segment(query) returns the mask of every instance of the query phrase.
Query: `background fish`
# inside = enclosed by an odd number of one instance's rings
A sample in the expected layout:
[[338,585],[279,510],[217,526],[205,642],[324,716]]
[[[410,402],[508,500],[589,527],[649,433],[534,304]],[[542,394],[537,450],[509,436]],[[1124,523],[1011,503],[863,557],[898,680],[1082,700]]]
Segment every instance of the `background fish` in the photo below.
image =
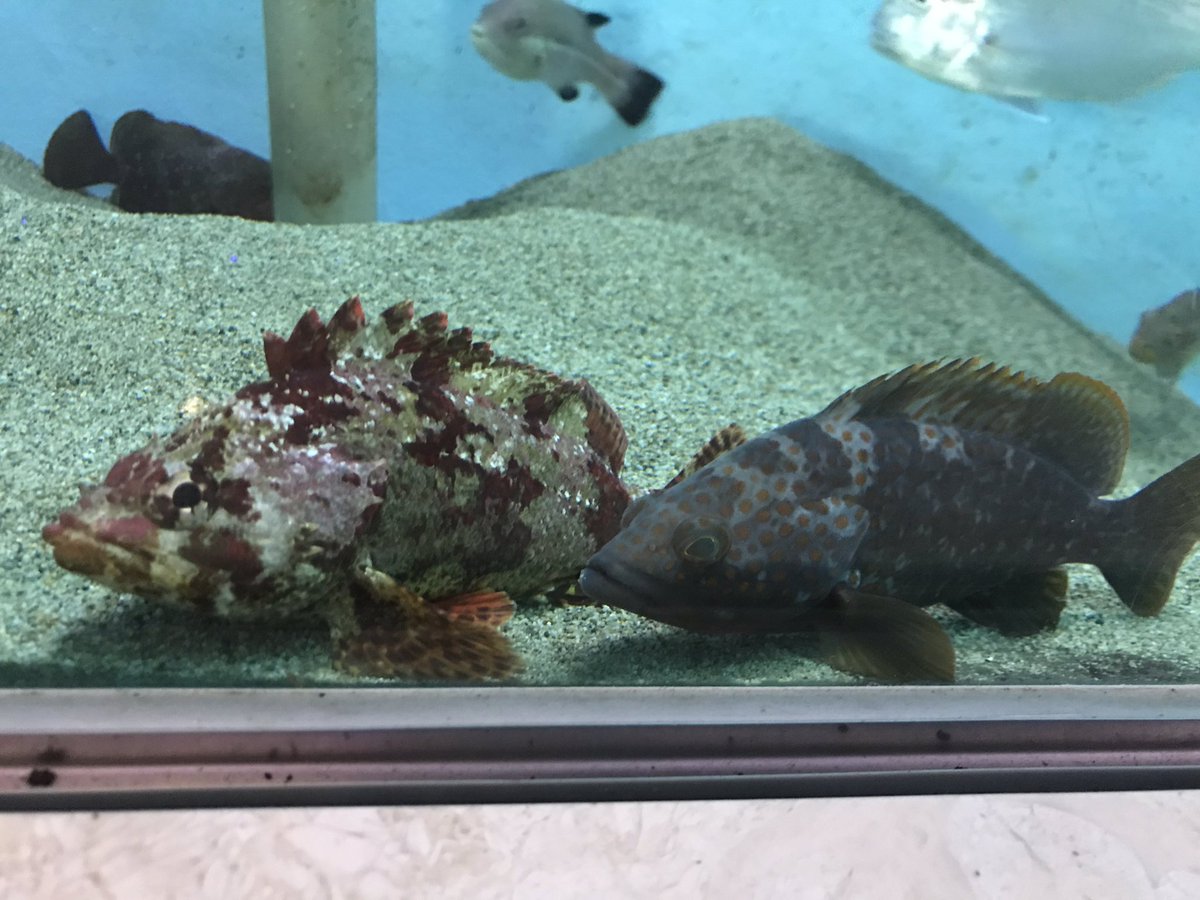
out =
[[128,212],[231,215],[261,221],[274,220],[270,162],[189,125],[161,120],[142,110],[127,112],[113,126],[108,150],[103,145],[91,115],[81,109],[62,122],[48,142],[44,156],[43,175],[52,185],[71,190],[104,183],[115,183],[112,201]]
[[1200,67],[1200,0],[884,0],[873,20],[872,44],[876,50],[929,78],[965,90],[1013,100],[1117,101],[1146,91],[1189,69]]
[[468,679],[509,676],[521,663],[496,627],[512,614],[511,596],[531,595],[574,580],[587,558],[615,532],[629,496],[618,478],[627,440],[618,418],[590,386],[495,354],[466,329],[448,330],[444,313],[415,318],[411,302],[392,307],[370,326],[356,297],[343,305],[326,325],[310,310],[286,339],[270,333],[263,338],[268,380],[246,386],[228,401],[199,413],[176,432],[116,461],[101,485],[82,487],[79,500],[42,530],[59,565],[112,588],[215,616],[269,623],[304,613],[321,615],[330,623],[336,667],[354,674]]
[[636,125],[643,121],[665,84],[656,75],[601,48],[592,32],[610,20],[605,14],[583,11],[558,0],[496,0],[484,8],[471,30],[471,39],[478,53],[498,71],[516,80],[538,80],[548,84],[565,102],[578,98],[580,82],[593,84],[628,125]]
[[1119,398],[1107,386],[1077,373],[1060,374],[1047,383],[973,360],[913,366],[846,393],[817,415],[787,424],[723,453],[674,486],[631,503],[619,534],[589,561],[579,584],[592,599],[674,625],[706,632],[816,631],[837,668],[886,680],[950,680],[954,671],[954,649],[936,621],[920,608],[938,602],[1008,635],[1028,634],[1057,625],[1068,583],[1062,563],[1096,564],[1124,603],[1138,615],[1155,615],[1169,598],[1178,567],[1200,537],[1200,455],[1125,500],[1098,499],[1116,486],[1129,444],[1129,421]]
[[1162,306],[1143,313],[1128,348],[1131,357],[1137,361],[1154,365],[1159,375],[1174,382],[1200,351],[1200,289],[1190,289],[1182,292]]

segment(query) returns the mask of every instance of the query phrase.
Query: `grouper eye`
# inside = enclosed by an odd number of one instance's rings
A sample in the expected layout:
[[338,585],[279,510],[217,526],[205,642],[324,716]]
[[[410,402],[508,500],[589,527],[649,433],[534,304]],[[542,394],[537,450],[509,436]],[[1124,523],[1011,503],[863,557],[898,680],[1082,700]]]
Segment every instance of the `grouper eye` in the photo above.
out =
[[201,491],[198,485],[191,481],[183,481],[176,486],[172,494],[172,502],[178,509],[192,509],[201,502]]
[[696,517],[684,521],[677,526],[672,537],[672,546],[679,557],[688,562],[701,565],[709,565],[722,559],[730,547],[730,536],[727,528],[719,521],[706,517]]

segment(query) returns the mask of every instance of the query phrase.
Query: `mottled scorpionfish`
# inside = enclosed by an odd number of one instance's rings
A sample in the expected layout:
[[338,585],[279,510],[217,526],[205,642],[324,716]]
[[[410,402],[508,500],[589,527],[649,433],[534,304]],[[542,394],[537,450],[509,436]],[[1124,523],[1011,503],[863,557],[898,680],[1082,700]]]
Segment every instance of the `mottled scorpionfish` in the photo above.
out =
[[1178,380],[1183,371],[1200,352],[1200,289],[1190,289],[1179,293],[1164,305],[1142,313],[1128,347],[1129,355],[1137,361],[1153,365],[1159,376],[1173,382]]
[[331,625],[335,666],[351,675],[469,678],[505,677],[519,668],[520,660],[497,628],[512,614],[511,596],[533,595],[574,581],[587,558],[616,532],[630,496],[618,477],[627,443],[618,417],[586,381],[573,381],[496,354],[464,328],[450,330],[441,312],[415,319],[411,301],[390,308],[369,326],[358,298],[352,298],[324,325],[314,309],[303,316],[287,339],[267,332],[263,340],[269,379],[243,387],[228,403],[211,406],[174,432],[115,462],[101,486],[83,486],[79,501],[42,530],[59,564],[109,587],[223,617],[270,621],[308,611],[324,615]]
[[1200,537],[1200,456],[1194,457],[1125,500],[1102,499],[1119,481],[1129,442],[1128,416],[1118,396],[1106,385],[1077,373],[1063,373],[1046,382],[972,359],[912,366],[848,392],[812,418],[799,419],[721,453],[719,445],[697,470],[628,506],[621,531],[589,561],[579,585],[593,599],[677,626],[710,633],[816,631],[834,667],[883,680],[953,680],[955,660],[949,637],[923,608],[938,602],[1005,634],[1022,635],[1057,626],[1067,587],[1064,562],[1093,563],[1134,614],[1158,614],[1170,595],[1179,566]]

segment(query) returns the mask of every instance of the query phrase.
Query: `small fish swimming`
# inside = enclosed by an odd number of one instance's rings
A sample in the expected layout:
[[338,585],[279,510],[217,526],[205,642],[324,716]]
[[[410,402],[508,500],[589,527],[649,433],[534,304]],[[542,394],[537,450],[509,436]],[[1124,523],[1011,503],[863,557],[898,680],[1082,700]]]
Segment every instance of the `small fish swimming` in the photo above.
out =
[[108,183],[116,184],[111,200],[124,211],[141,213],[218,214],[263,221],[274,220],[270,162],[187,124],[162,120],[143,110],[128,111],[115,122],[106,150],[89,112],[80,109],[62,122],[48,141],[43,160],[43,176],[57,187],[72,190]]
[[1190,289],[1180,293],[1164,305],[1142,313],[1128,349],[1131,357],[1140,362],[1153,365],[1160,376],[1173,382],[1177,380],[1185,368],[1200,352],[1200,289]]
[[618,478],[627,442],[619,418],[590,386],[495,354],[466,328],[450,330],[441,312],[415,319],[411,301],[392,307],[369,325],[357,297],[350,299],[325,323],[310,309],[287,338],[264,335],[267,379],[244,387],[228,402],[208,407],[175,431],[116,461],[100,486],[82,486],[79,500],[42,530],[58,564],[109,587],[213,616],[270,623],[303,613],[322,615],[331,626],[335,667],[349,674],[469,679],[508,677],[522,664],[497,627],[512,614],[511,596],[528,596],[573,583],[587,558],[615,533],[630,495]]
[[876,50],[928,78],[965,90],[992,95],[1028,108],[1041,99],[1069,101],[1117,101],[1143,93],[1200,64],[1200,0],[884,0],[874,16],[871,43]]
[[579,95],[579,83],[592,83],[627,124],[635,127],[645,119],[652,104],[664,87],[663,81],[651,72],[604,50],[595,39],[594,31],[611,20],[601,13],[583,11],[560,0],[496,0],[485,6],[470,32],[472,42],[479,54],[499,72],[516,80],[537,80],[546,83],[563,101],[574,101]]
[[833,667],[886,681],[952,681],[956,658],[947,634],[922,608],[939,603],[1007,635],[1027,635],[1056,625],[1065,603],[1067,561],[1096,564],[1122,601],[1138,616],[1156,615],[1170,596],[1178,568],[1200,536],[1200,455],[1189,460],[1126,500],[1102,499],[1119,481],[1129,442],[1129,419],[1119,397],[1104,384],[1077,373],[1062,373],[1046,382],[974,359],[912,366],[845,393],[818,414],[777,428],[706,461],[692,474],[629,505],[619,534],[588,562],[579,586],[592,599],[676,626],[710,633],[816,631]]

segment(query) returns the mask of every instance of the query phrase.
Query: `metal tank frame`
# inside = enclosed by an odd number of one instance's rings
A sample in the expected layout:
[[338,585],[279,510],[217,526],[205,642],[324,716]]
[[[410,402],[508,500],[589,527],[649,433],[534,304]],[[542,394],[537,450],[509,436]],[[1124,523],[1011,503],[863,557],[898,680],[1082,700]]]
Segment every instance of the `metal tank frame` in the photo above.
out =
[[197,807],[596,801],[1200,788],[1200,686],[1002,686],[990,687],[757,687],[250,689],[61,689],[0,691],[0,811],[132,809]]

